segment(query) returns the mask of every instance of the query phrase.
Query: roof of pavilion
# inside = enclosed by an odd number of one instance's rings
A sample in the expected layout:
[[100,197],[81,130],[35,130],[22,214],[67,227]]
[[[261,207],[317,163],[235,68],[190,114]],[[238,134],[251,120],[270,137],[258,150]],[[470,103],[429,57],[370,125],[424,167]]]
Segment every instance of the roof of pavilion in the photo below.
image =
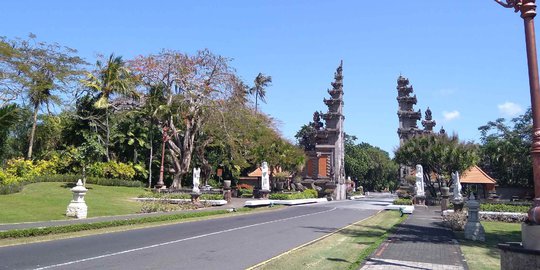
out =
[[496,184],[496,180],[490,177],[490,176],[477,166],[476,165],[471,167],[463,173],[460,177],[460,181],[461,183],[472,184]]

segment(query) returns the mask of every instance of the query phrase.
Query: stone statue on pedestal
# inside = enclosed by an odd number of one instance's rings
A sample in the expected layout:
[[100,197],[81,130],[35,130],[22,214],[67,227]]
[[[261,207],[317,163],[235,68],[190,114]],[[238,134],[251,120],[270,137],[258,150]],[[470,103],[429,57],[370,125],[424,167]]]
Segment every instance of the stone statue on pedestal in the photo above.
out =
[[463,202],[463,197],[461,193],[461,191],[462,187],[460,183],[459,172],[456,171],[455,173],[452,173],[452,178],[454,183],[453,194],[453,199],[454,203],[457,202]]
[[192,192],[198,194],[200,193],[199,184],[200,186],[200,168],[194,168],[193,171],[193,187]]
[[263,162],[261,168],[262,173],[261,182],[261,190],[266,191],[270,191],[269,174],[268,164],[267,162]]
[[421,165],[419,164],[417,165],[416,166],[416,176],[415,174],[416,180],[415,186],[416,192],[416,196],[419,197],[425,196],[424,186],[423,175],[423,169]]

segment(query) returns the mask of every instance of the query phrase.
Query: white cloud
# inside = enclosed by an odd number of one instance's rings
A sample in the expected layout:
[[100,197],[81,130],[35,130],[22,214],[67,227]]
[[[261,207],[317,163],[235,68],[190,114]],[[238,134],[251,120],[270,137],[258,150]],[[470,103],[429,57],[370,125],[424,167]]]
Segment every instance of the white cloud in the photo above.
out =
[[450,112],[444,111],[443,112],[443,116],[445,121],[451,121],[455,119],[459,118],[460,114],[460,112],[456,110]]
[[507,102],[498,105],[499,112],[506,117],[515,117],[523,113],[523,110],[521,106],[512,102]]

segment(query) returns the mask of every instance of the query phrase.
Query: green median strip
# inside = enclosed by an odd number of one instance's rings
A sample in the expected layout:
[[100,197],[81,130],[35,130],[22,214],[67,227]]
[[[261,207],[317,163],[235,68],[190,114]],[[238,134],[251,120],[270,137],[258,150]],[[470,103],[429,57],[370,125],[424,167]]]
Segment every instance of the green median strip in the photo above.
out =
[[340,230],[332,234],[283,254],[253,267],[250,269],[357,269],[359,265],[387,239],[388,235],[392,233],[396,226],[403,221],[406,217],[401,217],[398,211],[384,211],[374,216],[351,225]]
[[[33,237],[57,234],[94,230],[106,228],[152,223],[171,221],[177,221],[192,218],[197,218],[218,215],[222,215],[230,213],[229,210],[212,210],[210,211],[205,211],[184,213],[164,215],[148,217],[100,222],[75,224],[40,228],[35,228],[12,230],[0,232],[0,239]],[[251,211],[251,209],[243,208],[237,210],[241,212]]]

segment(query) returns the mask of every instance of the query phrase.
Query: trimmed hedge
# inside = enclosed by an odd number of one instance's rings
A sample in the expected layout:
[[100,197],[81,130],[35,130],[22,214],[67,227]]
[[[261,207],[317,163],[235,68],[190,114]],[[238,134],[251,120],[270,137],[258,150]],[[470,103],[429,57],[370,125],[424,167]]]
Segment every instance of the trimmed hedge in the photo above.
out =
[[496,204],[484,203],[480,205],[480,209],[481,211],[500,212],[508,212],[523,213],[527,213],[531,207],[530,203],[529,205],[518,205],[500,204]]
[[269,195],[269,199],[276,200],[287,200],[302,199],[317,198],[317,191],[312,189],[307,189],[300,193],[294,193],[290,194],[286,193],[274,193]]
[[404,198],[400,198],[402,199],[397,199],[393,201],[393,204],[396,205],[412,205],[412,200],[410,199]]
[[[0,239],[31,237],[48,235],[83,231],[122,226],[158,222],[180,220],[190,218],[203,217],[215,215],[221,215],[229,213],[229,210],[214,210],[210,211],[206,211],[183,213],[176,214],[147,217],[135,219],[122,220],[108,221],[92,223],[72,224],[72,225],[48,227],[44,228],[32,228],[28,229],[12,230],[0,232]],[[236,211],[251,211],[249,209],[241,208]]]
[[[185,193],[163,193],[147,192],[149,193],[145,193],[138,196],[140,198],[151,198],[170,199],[191,199],[191,194]],[[223,199],[223,195],[221,194],[201,194],[200,197],[201,200],[221,200]]]
[[[36,176],[25,179],[13,184],[5,185],[0,185],[0,195],[4,195],[9,194],[16,193],[21,191],[25,185],[34,183],[45,182],[61,182],[76,183],[77,179],[82,179],[82,175],[49,175],[47,176]],[[104,186],[113,186],[136,187],[145,187],[145,184],[139,181],[128,180],[120,179],[114,179],[94,177],[87,177],[86,184],[94,184]]]

